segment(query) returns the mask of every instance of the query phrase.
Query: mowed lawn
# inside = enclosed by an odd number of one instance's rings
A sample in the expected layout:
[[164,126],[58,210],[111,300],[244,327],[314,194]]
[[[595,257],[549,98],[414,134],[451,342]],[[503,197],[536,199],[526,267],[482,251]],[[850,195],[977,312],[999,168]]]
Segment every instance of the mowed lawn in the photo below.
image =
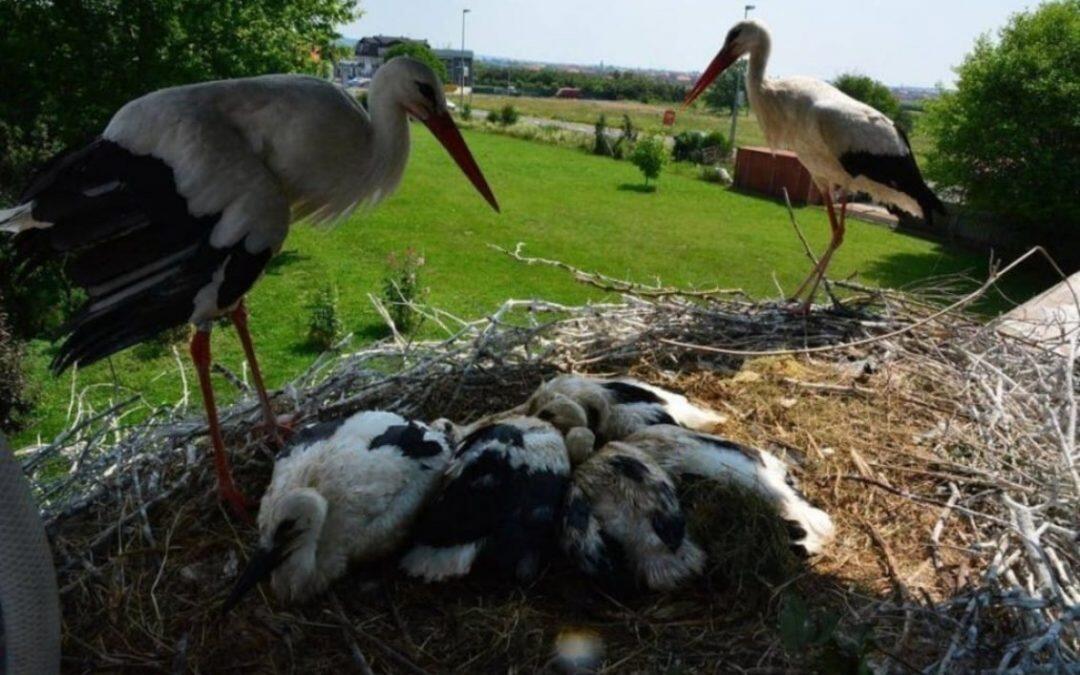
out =
[[[466,132],[466,137],[503,207],[502,215],[492,212],[426,130],[414,125],[414,151],[400,191],[373,212],[354,215],[334,228],[296,227],[279,259],[249,297],[255,339],[271,386],[282,385],[311,363],[316,354],[306,343],[309,298],[322,285],[333,282],[339,288],[341,313],[346,329],[365,340],[381,334],[381,325],[367,295],[379,292],[388,254],[413,246],[426,257],[422,283],[430,289],[429,301],[464,317],[477,317],[509,298],[542,298],[575,304],[605,297],[556,270],[523,266],[486,247],[489,242],[508,247],[524,241],[527,253],[554,258],[613,276],[687,286],[740,287],[757,296],[776,297],[774,277],[790,292],[809,270],[782,205],[738,194],[678,173],[662,175],[657,193],[635,191],[641,177],[631,164],[591,156],[578,151],[479,132]],[[32,425],[13,440],[21,446],[40,437],[47,441],[66,425],[71,392],[89,391],[85,400],[100,411],[110,402],[138,392],[152,405],[174,404],[181,392],[178,364],[170,352],[143,359],[129,351],[77,373],[54,378],[46,369],[53,347],[40,341],[32,345],[32,379],[41,389],[41,400]],[[832,269],[833,277],[854,274],[865,283],[897,286],[925,276],[967,270],[977,275],[986,272],[983,258],[944,250],[934,243],[890,232],[885,228],[854,222]],[[232,329],[219,327],[212,338],[215,358],[235,373],[242,372],[242,353]],[[800,209],[798,217],[815,247],[824,247],[827,237],[827,220],[819,208]],[[191,406],[199,406],[194,375],[182,346],[179,359],[192,390]],[[234,388],[221,377],[215,383],[225,401],[234,397]]]
[[[605,114],[608,126],[621,126],[624,114],[629,116],[635,127],[647,134],[661,134],[670,135],[689,130],[708,131],[719,130],[728,138],[731,128],[731,115],[714,112],[699,101],[686,111],[682,111],[677,103],[645,103],[634,101],[612,101],[559,99],[551,97],[516,97],[476,94],[472,97],[473,107],[484,110],[497,110],[508,104],[513,106],[526,116],[590,124],[594,124],[601,114]],[[768,144],[753,112],[743,110],[738,117],[736,140],[740,146],[764,146]],[[912,113],[916,124],[909,139],[918,160],[922,165],[933,144],[923,125],[919,124],[923,113]],[[670,109],[677,110],[676,123],[673,127],[665,127],[662,123],[664,112]]]

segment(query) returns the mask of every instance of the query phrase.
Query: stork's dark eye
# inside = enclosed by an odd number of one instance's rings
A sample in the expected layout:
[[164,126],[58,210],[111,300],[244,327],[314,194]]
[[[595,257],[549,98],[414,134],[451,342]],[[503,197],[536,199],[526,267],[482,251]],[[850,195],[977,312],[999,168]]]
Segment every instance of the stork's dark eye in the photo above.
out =
[[415,81],[421,94],[426,98],[434,105],[436,102],[436,96],[435,89],[429,84],[425,82]]
[[727,42],[730,43],[739,37],[741,30],[740,28],[733,28],[729,33],[726,39]]

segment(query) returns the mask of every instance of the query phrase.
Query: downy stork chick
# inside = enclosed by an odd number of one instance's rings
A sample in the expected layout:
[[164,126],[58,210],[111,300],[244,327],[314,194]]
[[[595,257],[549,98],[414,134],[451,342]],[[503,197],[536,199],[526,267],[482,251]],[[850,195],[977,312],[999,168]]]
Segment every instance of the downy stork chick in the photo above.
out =
[[677,497],[675,484],[670,475],[649,455],[626,442],[611,442],[575,470],[567,499],[561,538],[562,547],[584,572],[602,583],[619,588],[627,588],[639,583],[651,590],[670,590],[703,571],[705,555],[686,533],[686,520]]
[[642,430],[626,438],[625,443],[632,445],[650,456],[670,474],[681,477],[698,477],[734,484],[759,495],[776,508],[780,516],[788,525],[793,551],[804,557],[818,555],[834,537],[834,525],[828,514],[812,505],[798,489],[784,462],[770,453],[742,445],[722,438],[669,425],[657,425]]
[[549,423],[533,417],[513,417],[475,430],[460,441],[437,494],[424,510],[415,527],[412,547],[401,560],[401,568],[411,576],[421,577],[430,582],[466,576],[472,571],[482,569],[497,577],[528,581],[536,576],[557,544],[557,532],[570,475],[570,464],[563,436]]
[[534,415],[561,402],[561,410],[568,408],[567,400],[580,406],[600,446],[614,440],[620,440],[640,429],[656,424],[677,424],[693,429],[709,431],[722,421],[722,417],[713,411],[693,405],[686,397],[634,379],[624,378],[610,380],[576,375],[560,375],[541,385],[524,405],[525,413]]
[[275,462],[271,483],[261,502],[258,518],[259,546],[225,604],[226,611],[268,574],[277,597],[285,602],[302,601],[319,593],[345,573],[348,563],[374,560],[392,553],[404,542],[411,524],[439,482],[453,449],[444,434],[390,412],[364,411],[339,421],[321,423],[300,431]]
[[[564,434],[571,464],[576,466],[586,459],[592,452],[595,446],[595,436],[588,426],[589,421],[584,408],[576,402],[566,396],[555,396],[531,415],[547,422]],[[509,419],[521,416],[526,406],[519,406],[514,408],[483,417],[467,425],[458,425],[450,420],[443,418],[432,423],[433,428],[440,429],[454,442],[464,438],[481,428]]]

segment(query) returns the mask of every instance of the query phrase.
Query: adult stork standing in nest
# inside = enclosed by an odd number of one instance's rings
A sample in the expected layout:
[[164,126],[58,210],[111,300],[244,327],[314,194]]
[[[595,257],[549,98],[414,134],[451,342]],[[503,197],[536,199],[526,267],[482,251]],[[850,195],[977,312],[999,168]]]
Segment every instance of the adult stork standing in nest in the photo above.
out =
[[234,485],[220,430],[210,378],[210,330],[214,319],[228,314],[239,333],[268,428],[276,439],[277,427],[249,333],[243,299],[281,247],[292,223],[304,218],[325,222],[387,197],[400,182],[409,153],[409,115],[425,123],[496,212],[497,201],[452,120],[437,75],[419,61],[401,57],[385,64],[371,81],[369,113],[341,88],[312,76],[278,75],[204,83],[160,90],[130,102],[117,112],[101,136],[82,148],[58,157],[41,168],[15,208],[0,212],[0,231],[11,232],[25,271],[53,259],[63,260],[67,276],[87,293],[88,301],[61,331],[68,336],[51,365],[57,373],[76,363],[85,366],[187,321],[196,327],[190,351],[199,377],[213,447],[220,495],[238,513],[246,515],[246,500]]
[[[689,106],[723,72],[745,54],[750,54],[746,79],[749,100],[770,148],[794,150],[815,181],[826,204],[832,232],[830,244],[808,277],[794,294],[796,299],[809,287],[803,310],[807,310],[835,252],[844,241],[847,193],[866,193],[874,199],[931,222],[934,212],[945,213],[944,205],[926,184],[917,165],[907,136],[893,121],[877,110],[848,96],[826,82],[807,77],[765,78],[765,71],[771,48],[770,34],[763,24],[751,20],[738,23],[729,32],[722,48],[686,97],[683,107]],[[833,202],[834,188],[840,195],[839,216]]]

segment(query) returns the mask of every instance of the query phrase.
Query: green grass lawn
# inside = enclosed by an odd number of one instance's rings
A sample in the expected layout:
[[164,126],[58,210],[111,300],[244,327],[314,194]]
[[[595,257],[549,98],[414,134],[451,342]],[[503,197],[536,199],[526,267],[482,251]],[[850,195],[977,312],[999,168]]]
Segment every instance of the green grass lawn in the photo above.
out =
[[[472,96],[472,106],[484,110],[497,110],[508,104],[512,105],[524,115],[543,118],[590,124],[594,125],[600,114],[605,114],[609,126],[619,126],[624,114],[629,115],[633,124],[647,134],[673,134],[688,130],[721,131],[726,137],[730,135],[731,121],[730,114],[719,114],[710,110],[699,101],[686,111],[680,111],[678,104],[646,103],[631,101],[611,101],[560,99],[549,97],[514,97],[480,94]],[[752,112],[743,111],[738,119],[736,137],[737,143],[742,146],[767,146],[761,127]],[[921,166],[925,160],[925,155],[932,147],[932,141],[918,122],[923,113],[914,113],[916,124],[911,137],[912,147]],[[662,123],[664,110],[674,109],[678,112],[674,127],[664,127]]]
[[[757,296],[776,296],[773,276],[790,291],[809,271],[783,207],[770,201],[737,194],[679,172],[664,173],[656,193],[639,193],[640,175],[632,165],[563,148],[477,132],[465,133],[503,208],[502,215],[492,212],[426,131],[415,125],[413,155],[400,191],[372,213],[358,214],[333,228],[295,227],[278,261],[249,297],[254,336],[271,387],[281,385],[310,363],[316,354],[306,343],[309,299],[320,286],[333,281],[338,287],[345,329],[366,338],[380,334],[380,323],[367,295],[379,291],[389,253],[413,246],[426,256],[423,283],[430,288],[429,301],[467,318],[490,311],[507,298],[541,297],[573,304],[604,297],[555,270],[522,266],[487,248],[487,242],[510,246],[523,240],[529,252],[620,277],[682,285],[740,287]],[[151,403],[172,403],[180,393],[177,365],[171,354],[141,359],[129,351],[83,371],[73,385],[70,372],[58,379],[46,372],[52,346],[41,342],[32,344],[31,378],[40,388],[40,404],[30,428],[13,439],[17,445],[50,438],[65,425],[70,391],[94,386],[88,398],[100,410],[111,400],[138,391]],[[947,251],[934,243],[890,232],[884,228],[854,222],[831,271],[835,277],[853,274],[866,283],[896,286],[925,276],[965,270],[980,274],[986,269],[983,258]],[[235,372],[242,371],[242,354],[232,329],[217,329],[212,340],[216,359]],[[823,211],[811,207],[798,212],[801,223],[815,247],[825,246],[828,227]],[[181,360],[198,406],[193,372],[182,347]],[[216,387],[226,400],[231,396],[229,383],[218,378]],[[1036,289],[1021,285],[1018,295]],[[121,389],[114,389],[112,371]]]

